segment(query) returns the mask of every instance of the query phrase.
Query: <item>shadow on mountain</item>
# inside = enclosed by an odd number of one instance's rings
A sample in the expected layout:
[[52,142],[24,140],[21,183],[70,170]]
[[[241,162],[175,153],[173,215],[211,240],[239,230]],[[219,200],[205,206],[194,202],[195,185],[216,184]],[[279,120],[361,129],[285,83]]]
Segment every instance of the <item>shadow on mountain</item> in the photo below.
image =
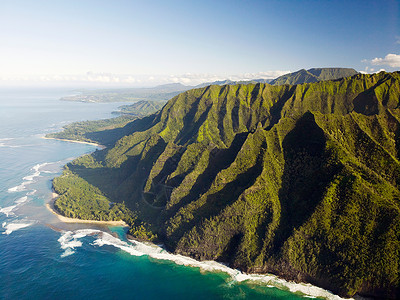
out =
[[177,204],[173,206],[166,212],[167,216],[165,217],[170,217],[176,213],[180,207],[182,207],[186,205],[192,201],[198,198],[201,194],[206,192],[210,187],[212,183],[217,175],[221,170],[226,168],[234,161],[236,157],[247,137],[249,133],[241,133],[236,135],[230,147],[226,149],[221,149],[215,148],[210,152],[208,165],[204,172],[198,177],[195,183],[191,189],[188,195],[180,200]]
[[174,232],[170,242],[173,243],[178,241],[185,233],[190,231],[190,229],[199,224],[203,220],[209,219],[215,216],[220,215],[223,210],[237,200],[240,195],[248,188],[253,185],[258,176],[261,174],[263,166],[262,161],[262,155],[260,155],[255,165],[250,168],[245,172],[238,175],[234,181],[230,182],[217,192],[207,196],[206,203],[198,208],[193,214],[193,219],[187,223],[181,223],[179,227]]
[[283,148],[285,163],[282,179],[282,186],[279,192],[279,196],[282,211],[280,224],[275,236],[274,245],[275,251],[279,251],[286,240],[292,235],[293,231],[301,226],[311,215],[322,198],[327,186],[338,170],[336,166],[329,166],[327,162],[329,155],[325,150],[326,140],[323,130],[316,124],[313,113],[307,112],[297,122],[294,129],[286,136],[282,144]]
[[107,129],[100,131],[86,133],[85,137],[93,141],[95,141],[102,145],[109,147],[113,147],[116,141],[127,135],[129,135],[134,132],[148,130],[146,129],[150,128],[152,123],[157,116],[157,113],[149,116],[134,120],[130,122],[124,126],[119,128]]

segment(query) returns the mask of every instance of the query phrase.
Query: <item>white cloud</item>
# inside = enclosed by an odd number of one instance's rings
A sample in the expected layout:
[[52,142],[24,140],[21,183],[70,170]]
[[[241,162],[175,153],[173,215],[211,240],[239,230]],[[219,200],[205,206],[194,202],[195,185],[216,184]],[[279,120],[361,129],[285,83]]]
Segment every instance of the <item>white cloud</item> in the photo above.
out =
[[370,73],[369,74],[382,72],[382,71],[386,72],[386,70],[382,68],[378,70],[375,70],[375,68],[373,68],[366,66],[368,67],[365,67],[364,71],[360,71],[360,73],[366,74]]
[[371,64],[374,65],[382,66],[383,65],[387,65],[387,66],[395,68],[396,67],[400,67],[400,55],[394,54],[388,54],[383,58],[375,58],[370,61]]
[[196,85],[201,83],[219,81],[225,80],[240,81],[242,80],[247,81],[255,79],[273,79],[282,75],[291,72],[289,71],[282,71],[278,70],[276,71],[272,71],[252,73],[235,74],[231,75],[207,74],[198,74],[188,73],[180,75],[175,75],[167,76],[160,78],[165,83],[169,82],[180,83],[187,85]]
[[398,44],[400,44],[400,36],[396,36],[395,39],[396,39],[395,43]]
[[178,75],[125,75],[106,73],[99,73],[89,72],[79,75],[48,75],[26,76],[0,76],[0,83],[1,85],[10,84],[14,85],[23,84],[29,85],[42,84],[54,84],[74,86],[80,86],[117,87],[121,86],[126,87],[153,86],[161,84],[174,83],[179,83],[190,86],[194,86],[201,83],[225,80],[228,79],[234,81],[260,79],[273,79],[291,71],[271,71],[252,73],[235,74],[231,75],[209,74],[201,74],[189,73]]

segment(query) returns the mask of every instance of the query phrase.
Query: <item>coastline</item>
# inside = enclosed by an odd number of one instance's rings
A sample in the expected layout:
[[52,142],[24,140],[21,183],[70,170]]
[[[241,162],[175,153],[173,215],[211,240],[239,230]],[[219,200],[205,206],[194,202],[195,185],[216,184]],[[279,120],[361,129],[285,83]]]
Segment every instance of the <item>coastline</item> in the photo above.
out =
[[52,198],[50,202],[46,203],[46,208],[52,213],[57,216],[57,217],[61,222],[68,223],[87,223],[91,224],[104,225],[119,226],[128,227],[128,225],[123,221],[108,221],[88,220],[84,220],[76,218],[71,218],[60,215],[56,210],[54,206],[54,202],[57,197],[59,196],[58,194],[53,192],[52,194]]
[[[163,247],[153,243],[140,240],[126,233],[127,240],[132,244],[139,246],[139,249],[130,249],[128,244],[123,250],[120,243],[109,243],[109,240],[105,243],[121,249],[132,255],[136,255],[140,252],[142,253],[138,255],[146,255],[155,259],[171,261],[179,265],[184,265],[190,267],[197,267],[204,271],[215,272],[222,272],[229,275],[237,282],[244,282],[248,281],[256,283],[261,283],[268,287],[272,287],[283,290],[288,290],[292,293],[302,293],[308,298],[312,298],[323,297],[330,300],[340,300],[365,299],[358,295],[350,298],[343,298],[338,295],[333,293],[327,289],[312,284],[306,281],[297,282],[285,279],[283,277],[269,273],[245,273],[236,269],[232,269],[223,263],[215,261],[199,261],[190,256],[178,254],[166,251]],[[58,213],[54,206],[54,202],[59,195],[53,191],[51,200],[45,204],[47,209],[59,219],[63,223],[87,224],[129,227],[124,221],[108,221],[86,220],[75,218],[66,217]],[[106,149],[106,146],[91,142],[87,142],[81,141],[56,138],[51,138],[43,136],[42,139],[50,139],[68,142],[93,145],[102,149]],[[54,230],[59,231],[59,229],[50,227]],[[112,236],[115,238],[120,239],[116,236]]]
[[99,147],[99,148],[104,149],[106,148],[106,146],[99,144],[91,142],[86,142],[82,141],[72,140],[56,138],[51,138],[44,136],[43,136],[40,138],[52,140],[56,140],[68,142],[84,144],[87,144]]
[[[126,236],[128,241],[137,247],[132,248],[132,245],[106,240],[105,243],[121,249],[132,255],[147,255],[157,260],[164,260],[173,262],[179,265],[184,265],[190,267],[197,267],[204,271],[213,272],[222,272],[229,275],[234,280],[238,282],[247,282],[260,283],[267,286],[289,291],[292,293],[301,293],[310,298],[322,297],[331,300],[342,300],[346,299],[335,294],[328,290],[306,282],[295,282],[273,274],[267,273],[245,273],[239,270],[231,268],[225,264],[214,261],[199,261],[189,256],[179,254],[175,254],[167,251],[161,246],[151,242],[141,241],[128,234]],[[59,214],[54,206],[54,202],[59,195],[53,191],[51,199],[46,205],[46,208],[62,222],[66,223],[103,225],[110,226],[118,226],[129,227],[124,221],[108,221],[86,220],[66,217]],[[364,299],[357,295],[356,297],[348,298],[348,300],[357,299]],[[53,227],[49,224],[48,226],[54,230],[61,231]],[[119,240],[117,236],[112,237]]]

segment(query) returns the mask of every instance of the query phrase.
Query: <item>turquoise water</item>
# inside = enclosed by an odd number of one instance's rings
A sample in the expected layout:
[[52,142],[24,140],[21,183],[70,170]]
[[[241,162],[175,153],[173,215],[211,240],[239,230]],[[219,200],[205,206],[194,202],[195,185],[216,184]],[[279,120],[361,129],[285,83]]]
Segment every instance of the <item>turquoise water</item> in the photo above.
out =
[[64,224],[46,209],[45,205],[51,198],[51,180],[61,172],[62,166],[75,157],[96,150],[95,146],[90,145],[42,139],[46,133],[60,130],[63,125],[80,120],[107,118],[120,104],[95,104],[64,102],[57,99],[70,93],[65,90],[9,90],[0,90],[0,299],[304,299],[303,296],[270,286],[266,283],[239,280],[223,271],[225,267],[198,264],[166,253],[163,249],[125,240],[124,228],[96,226],[89,224]]

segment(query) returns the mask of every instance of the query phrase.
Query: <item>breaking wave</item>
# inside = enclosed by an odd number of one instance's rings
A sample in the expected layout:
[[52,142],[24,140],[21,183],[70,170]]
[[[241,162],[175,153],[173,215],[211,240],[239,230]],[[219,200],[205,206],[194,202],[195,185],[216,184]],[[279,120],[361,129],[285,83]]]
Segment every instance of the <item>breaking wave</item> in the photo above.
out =
[[9,194],[10,193],[24,191],[26,190],[26,185],[28,185],[32,182],[27,181],[25,182],[24,182],[19,185],[8,189]]
[[28,221],[30,222],[26,222],[27,220],[23,221],[25,222],[20,221],[12,222],[11,223],[3,222],[2,225],[3,228],[6,229],[2,234],[4,234],[8,235],[17,230],[30,226],[34,224],[34,222]]
[[[28,197],[26,196],[24,196],[20,198],[15,201],[15,203],[20,204],[25,203],[28,199]],[[27,193],[27,195],[30,194],[32,193]]]
[[10,215],[14,215],[15,214],[11,211],[16,207],[18,206],[16,205],[12,205],[14,206],[11,206],[3,208],[0,209],[0,213],[2,213],[6,215],[8,218]]
[[34,172],[33,173],[22,178],[22,180],[25,180],[21,184],[8,189],[8,191],[9,193],[25,191],[26,190],[26,186],[32,183],[36,177],[39,177],[41,173],[41,171],[40,169],[50,164],[51,163],[45,162],[46,163],[38,164],[37,164],[30,169]]
[[235,269],[230,268],[223,264],[213,261],[198,261],[192,258],[180,255],[170,253],[161,247],[153,244],[149,244],[131,240],[128,242],[123,241],[107,233],[100,230],[88,229],[83,229],[79,230],[63,232],[59,240],[61,247],[64,251],[61,255],[62,258],[73,254],[75,249],[82,246],[81,238],[88,236],[92,236],[96,239],[90,245],[101,247],[107,245],[117,248],[134,256],[142,256],[146,255],[157,260],[162,260],[171,261],[179,265],[201,268],[201,270],[212,272],[222,272],[227,274],[231,277],[233,282],[239,282],[252,281],[261,283],[270,287],[275,287],[289,291],[293,293],[301,293],[311,298],[318,297],[322,297],[326,299],[344,299],[328,291],[310,284],[289,282],[270,274],[261,275],[255,274],[247,274]]

